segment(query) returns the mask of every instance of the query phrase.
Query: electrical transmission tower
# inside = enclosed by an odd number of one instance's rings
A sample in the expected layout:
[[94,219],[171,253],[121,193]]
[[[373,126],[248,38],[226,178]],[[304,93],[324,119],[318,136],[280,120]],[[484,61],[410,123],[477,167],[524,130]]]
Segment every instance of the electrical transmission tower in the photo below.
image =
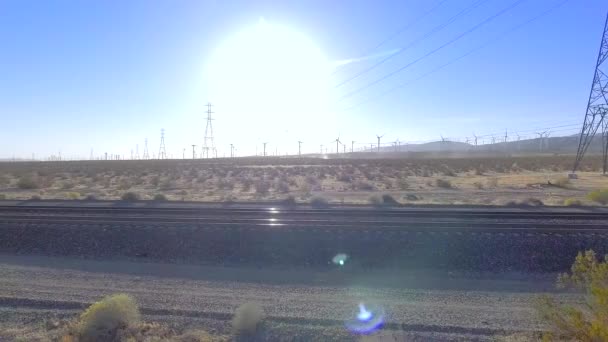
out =
[[211,150],[217,158],[217,152],[215,148],[214,142],[212,122],[215,119],[212,119],[212,114],[215,114],[212,111],[212,104],[207,102],[207,112],[206,125],[203,145],[202,148],[202,152],[201,156],[205,155],[205,158],[209,158],[209,151]]
[[607,170],[608,142],[608,120],[606,117],[608,110],[608,62],[605,61],[608,57],[608,15],[607,15],[604,27],[602,38],[598,55],[592,84],[583,125],[581,130],[577,152],[572,175],[577,170],[584,155],[592,141],[594,136],[599,128],[602,128],[603,167],[603,173],[606,174]]
[[164,136],[165,129],[161,129],[161,137],[159,150],[158,159],[167,159],[166,149],[165,145]]
[[143,155],[143,159],[146,160],[150,159],[150,157],[148,151],[148,141],[146,137],[145,142],[145,143]]

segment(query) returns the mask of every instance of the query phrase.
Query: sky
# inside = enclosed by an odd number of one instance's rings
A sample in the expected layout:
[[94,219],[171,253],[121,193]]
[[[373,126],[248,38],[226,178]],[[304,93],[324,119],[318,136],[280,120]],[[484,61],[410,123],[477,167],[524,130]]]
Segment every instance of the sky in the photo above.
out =
[[381,143],[432,141],[442,137],[462,141],[476,134],[489,142],[491,134],[530,137],[537,131],[549,130],[553,136],[577,133],[583,119],[608,6],[601,0],[458,0],[410,0],[388,1],[341,0],[279,1],[132,1],[0,0],[0,114],[4,127],[0,140],[0,158],[44,158],[61,153],[63,159],[118,154],[127,158],[138,149],[141,157],[146,138],[150,155],[159,153],[160,131],[164,128],[167,153],[176,158],[191,157],[193,143],[198,157],[203,142],[207,103],[213,103],[213,127],[218,156],[230,155],[230,144],[235,145],[236,155],[260,154],[264,141],[270,154],[296,153],[301,140],[303,153],[317,153],[323,145],[333,152],[337,136],[349,149],[353,140],[357,149],[376,142],[376,135],[383,135]]

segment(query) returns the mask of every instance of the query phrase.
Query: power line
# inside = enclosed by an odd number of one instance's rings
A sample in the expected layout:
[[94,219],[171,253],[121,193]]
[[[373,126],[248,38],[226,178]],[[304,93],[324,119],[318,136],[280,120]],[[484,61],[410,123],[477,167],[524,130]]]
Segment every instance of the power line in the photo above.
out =
[[357,73],[353,76],[334,86],[337,88],[345,84],[374,69],[383,64],[389,60],[404,52],[418,43],[438,32],[450,24],[455,21],[461,16],[465,15],[483,3],[489,0],[478,0],[472,4],[451,17],[445,22],[435,27],[425,34],[419,37],[405,47],[401,48],[396,52],[387,56],[369,67]]
[[411,62],[379,78],[368,84],[354,90],[341,97],[338,101],[341,101],[366,89],[406,69],[420,61],[430,56],[444,48],[454,43],[469,34],[480,28],[484,25],[494,20],[503,14],[527,0],[517,0],[501,10],[452,39]]
[[570,0],[565,0],[558,3],[554,6],[534,17],[505,31],[502,32],[493,38],[478,46],[462,55],[447,62],[423,74],[416,78],[400,84],[389,89],[376,96],[368,98],[340,111],[347,111],[378,99],[404,87],[414,82],[422,79],[476,52],[494,43],[503,38],[507,35],[541,18],[562,6]]

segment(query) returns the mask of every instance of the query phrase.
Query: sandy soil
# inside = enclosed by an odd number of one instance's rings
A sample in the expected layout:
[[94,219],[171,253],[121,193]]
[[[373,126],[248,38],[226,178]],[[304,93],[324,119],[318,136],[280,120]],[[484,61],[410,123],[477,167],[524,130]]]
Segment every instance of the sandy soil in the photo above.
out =
[[[347,332],[344,323],[353,318],[360,302],[378,305],[386,312],[384,328],[376,334],[365,336],[363,340],[492,340],[497,336],[538,331],[542,326],[537,320],[531,304],[536,296],[552,289],[554,274],[536,275],[512,274],[493,275],[432,272],[399,273],[391,272],[344,273],[338,269],[333,272],[262,270],[148,263],[89,261],[61,258],[20,257],[4,255],[0,257],[0,327],[0,340],[18,336],[35,336],[48,327],[48,320],[72,317],[87,304],[113,293],[129,293],[135,297],[147,319],[190,328],[195,327],[218,333],[230,333],[229,321],[236,307],[246,302],[254,302],[262,305],[267,315],[265,327],[275,340],[290,340],[294,333],[306,340],[359,340],[363,337]],[[559,293],[560,300],[576,302],[582,300],[578,295]]]

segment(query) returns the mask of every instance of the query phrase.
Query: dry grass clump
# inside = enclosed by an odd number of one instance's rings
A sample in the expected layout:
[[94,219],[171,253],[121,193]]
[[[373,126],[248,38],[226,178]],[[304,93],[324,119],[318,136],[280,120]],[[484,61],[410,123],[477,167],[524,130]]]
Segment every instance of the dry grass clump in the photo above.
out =
[[251,336],[255,334],[257,330],[259,325],[265,317],[265,315],[262,307],[257,304],[251,303],[247,303],[238,307],[233,318],[232,323],[233,330],[236,335],[246,335]]

